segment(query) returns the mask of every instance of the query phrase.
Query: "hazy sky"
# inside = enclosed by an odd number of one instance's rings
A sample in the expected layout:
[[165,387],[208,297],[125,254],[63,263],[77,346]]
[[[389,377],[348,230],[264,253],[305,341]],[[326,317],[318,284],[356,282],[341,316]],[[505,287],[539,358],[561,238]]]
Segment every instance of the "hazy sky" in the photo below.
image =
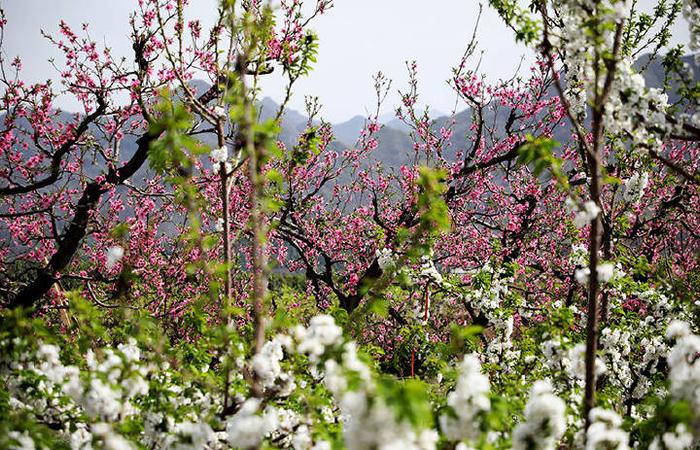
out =
[[[458,63],[471,36],[479,8],[477,0],[335,0],[335,7],[316,20],[312,28],[321,36],[319,62],[309,77],[297,84],[291,106],[303,111],[304,95],[317,95],[324,106],[323,116],[334,122],[346,120],[357,114],[364,115],[374,107],[375,99],[371,75],[380,70],[393,80],[392,93],[387,99],[384,112],[391,111],[398,103],[397,89],[406,89],[406,60],[416,60],[419,65],[421,102],[445,113],[453,108],[455,96],[446,84],[453,66]],[[0,0],[8,19],[4,50],[7,57],[23,56],[26,76],[35,80],[55,77],[55,71],[46,61],[57,54],[53,46],[40,35],[40,29],[56,35],[58,21],[63,19],[79,31],[81,23],[90,23],[91,37],[113,49],[113,54],[131,56],[128,22],[129,13],[134,9],[137,0]],[[511,33],[488,7],[484,7],[479,33],[480,48],[485,51],[481,69],[492,80],[512,76],[522,56],[526,57],[525,69],[532,60],[532,53],[514,43]],[[191,0],[193,13],[206,24],[213,20],[217,0]],[[263,95],[279,99],[282,92],[282,84],[278,77],[265,82]],[[682,19],[674,31],[680,41],[687,39],[687,26]],[[649,4],[653,0],[644,0],[641,4]]]

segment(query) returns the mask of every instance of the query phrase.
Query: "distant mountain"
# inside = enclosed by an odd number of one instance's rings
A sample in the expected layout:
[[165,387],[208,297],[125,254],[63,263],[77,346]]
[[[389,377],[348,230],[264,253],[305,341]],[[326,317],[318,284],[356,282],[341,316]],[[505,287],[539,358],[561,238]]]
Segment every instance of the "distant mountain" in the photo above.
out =
[[[394,111],[380,115],[379,121],[383,126],[376,136],[379,146],[362,165],[367,166],[380,161],[386,168],[397,168],[405,164],[410,164],[414,158],[413,141],[410,127],[396,117]],[[443,127],[452,127],[452,136],[443,156],[450,160],[458,150],[464,150],[472,133],[471,128],[473,119],[471,109],[466,109],[453,115],[445,115],[431,109],[431,116],[435,118],[430,126],[437,132]],[[332,125],[335,138],[331,148],[337,151],[354,146],[367,120],[365,116],[357,115],[346,121]],[[308,118],[300,112],[287,108],[282,116],[280,140],[288,146],[295,145],[299,135],[307,126]],[[649,55],[643,55],[635,63],[635,68],[642,71],[648,87],[663,87],[664,71],[661,58],[650,60]],[[260,120],[265,120],[276,116],[280,106],[273,100],[267,96],[258,103],[258,116]],[[128,159],[136,149],[136,137],[128,134],[121,143],[120,160]],[[508,110],[504,109],[494,113],[489,111],[485,120],[491,124],[496,123],[496,129],[502,129],[507,119]],[[691,55],[682,58],[694,75],[696,81],[700,80],[700,68]],[[201,80],[194,80],[189,84],[198,95],[204,92],[211,86],[208,82]],[[567,126],[556,129],[555,139],[562,141],[568,139],[570,132]],[[135,178],[137,185],[143,179],[147,179],[149,170],[145,165]],[[86,164],[85,170],[88,176],[95,176],[103,169]],[[67,112],[60,112],[60,120],[67,122],[73,120],[74,115]],[[215,146],[215,140],[213,136],[199,136],[205,144]],[[669,100],[674,103],[678,98],[672,84]],[[207,167],[210,163],[207,158],[204,163]]]
[[361,131],[365,126],[367,119],[361,115],[356,115],[348,121],[333,125],[332,127],[334,135],[339,141],[352,145],[357,141]]
[[370,162],[372,160],[381,162],[386,168],[399,168],[401,165],[409,165],[414,154],[413,145],[413,141],[407,133],[384,125],[376,135],[378,144],[377,149],[372,153]]
[[[307,127],[308,118],[302,114],[292,109],[286,108],[281,118],[280,128],[281,132],[279,139],[287,145],[292,145],[296,142],[299,135]],[[276,117],[279,110],[279,105],[269,97],[265,97],[258,106],[258,116],[261,121]]]
[[[413,140],[410,134],[411,128],[396,116],[394,111],[379,115],[378,120],[383,126],[376,136],[378,147],[361,165],[368,167],[379,161],[384,167],[396,169],[402,165],[411,164],[414,159]],[[443,127],[452,129],[452,137],[444,151],[443,157],[453,159],[457,150],[464,150],[472,133],[472,112],[469,108],[452,115],[443,114],[436,110],[430,109],[431,117],[435,118],[431,126],[436,133]],[[358,139],[361,131],[366,126],[367,116],[357,115],[346,121],[332,125],[335,139],[331,146],[333,150],[339,151],[354,146]],[[282,117],[279,139],[289,147],[295,145],[299,135],[307,127],[308,117],[288,107]],[[660,57],[650,61],[649,55],[643,55],[635,62],[635,68],[642,71],[648,87],[663,87],[664,71]],[[267,96],[259,102],[258,109],[259,119],[263,120],[276,116],[280,105]],[[485,121],[491,124],[496,124],[496,129],[503,129],[507,120],[508,110],[503,109],[495,112],[487,111]],[[700,79],[698,66],[693,56],[687,56],[682,58],[689,66],[696,80]],[[555,132],[555,138],[561,142],[568,140],[570,133],[569,127],[560,127]],[[192,81],[198,94],[208,89],[209,84],[203,81]],[[669,97],[671,102],[677,101],[677,96],[671,91]]]
[[392,121],[396,119],[396,115],[394,111],[390,112],[379,115],[378,120],[379,123],[385,125]]
[[437,133],[441,128],[452,129],[452,136],[450,140],[443,156],[448,159],[453,158],[457,150],[464,150],[465,143],[469,141],[469,137],[472,133],[471,129],[472,123],[472,109],[466,109],[452,116],[442,116],[435,119],[432,127]]
[[[381,124],[394,129],[408,133],[412,129],[406,123],[397,117],[395,112],[391,112],[379,116],[377,121]],[[436,116],[440,116],[444,114],[436,114]]]
[[384,125],[395,130],[401,131],[407,133],[411,132],[411,127],[403,121],[401,119],[395,118],[394,119],[387,121]]
[[[413,155],[413,142],[409,134],[410,128],[398,119],[394,119],[382,126],[379,132],[374,136],[378,143],[378,147],[373,151],[369,158],[363,161],[362,165],[367,167],[376,162],[380,162],[386,167],[397,168],[410,162],[410,159]],[[338,143],[346,147],[354,145],[358,139],[367,122],[367,118],[358,115],[345,122],[333,125],[333,131]],[[389,125],[394,122],[400,123],[403,127]]]

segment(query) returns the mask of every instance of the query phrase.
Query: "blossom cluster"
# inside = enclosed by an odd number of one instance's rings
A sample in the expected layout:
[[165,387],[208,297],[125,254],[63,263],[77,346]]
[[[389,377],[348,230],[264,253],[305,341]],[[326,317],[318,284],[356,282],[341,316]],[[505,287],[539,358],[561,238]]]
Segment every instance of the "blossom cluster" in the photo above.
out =
[[[231,380],[236,386],[247,370],[255,373],[266,391],[261,398],[245,388],[232,394],[235,407],[222,415],[223,393],[195,380],[190,380],[163,359],[153,358],[132,339],[118,346],[88,350],[77,365],[64,364],[61,347],[17,337],[0,341],[4,355],[0,367],[12,410],[28,413],[38,423],[63,425],[55,432],[74,449],[104,448],[131,449],[143,444],[151,448],[192,449],[257,448],[265,442],[276,448],[326,450],[337,444],[350,450],[383,449],[434,450],[442,438],[462,449],[477,448],[486,442],[499,447],[510,441],[513,449],[557,449],[567,432],[589,449],[626,448],[631,438],[617,411],[597,407],[590,412],[591,425],[583,436],[574,412],[580,397],[571,397],[560,378],[527,379],[531,386],[528,400],[511,429],[493,428],[494,403],[503,392],[502,380],[493,386],[482,365],[486,354],[466,354],[455,367],[456,379],[449,386],[445,404],[427,407],[433,410],[428,421],[414,421],[399,413],[407,402],[415,407],[416,398],[398,396],[402,383],[379,378],[354,341],[346,341],[341,330],[330,316],[315,316],[307,327],[299,326],[289,335],[280,332],[267,341],[259,353],[237,360]],[[700,405],[697,355],[700,351],[700,337],[692,333],[689,323],[675,320],[668,325],[669,346],[641,342],[647,353],[655,351],[653,358],[668,358],[669,394],[674,401],[687,401],[695,409]],[[630,344],[635,338],[620,329],[603,333],[603,357],[600,364],[616,375],[630,357]],[[551,341],[543,345],[542,364],[551,366],[550,375],[572,380],[583,370],[570,361],[582,360],[577,349],[562,357],[561,345]],[[690,449],[699,435],[692,423],[679,422],[661,430],[649,445],[653,448]],[[25,428],[12,429],[4,442],[12,448],[34,448],[34,436]],[[320,404],[299,408],[299,401],[318,389]],[[125,421],[139,421],[141,428],[123,428]],[[335,426],[342,431],[335,439],[327,432]],[[634,399],[650,394],[647,390],[633,392]],[[301,365],[289,365],[298,356],[307,362]],[[632,373],[622,384],[637,383]],[[210,368],[199,372],[199,376],[209,376]],[[538,370],[533,375],[546,375]]]

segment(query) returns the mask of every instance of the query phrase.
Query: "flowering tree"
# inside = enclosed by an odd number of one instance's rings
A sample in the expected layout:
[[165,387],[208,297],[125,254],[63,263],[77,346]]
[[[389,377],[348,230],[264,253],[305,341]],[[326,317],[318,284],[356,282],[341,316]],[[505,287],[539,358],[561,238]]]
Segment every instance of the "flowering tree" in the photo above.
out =
[[[65,55],[62,93],[55,94],[50,83],[23,84],[19,59],[1,71],[5,89],[0,174],[3,300],[8,307],[0,330],[3,446],[28,449],[32,446],[190,448],[505,448],[692,448],[700,439],[697,289],[699,204],[697,87],[677,48],[660,57],[682,4],[662,1],[648,13],[625,1],[536,1],[527,10],[511,0],[489,2],[519,39],[535,47],[541,55],[527,75],[489,85],[470,65],[478,45],[476,31],[449,83],[470,113],[439,124],[418,108],[417,64],[408,63],[409,82],[396,113],[412,131],[414,164],[393,169],[371,161],[379,130],[378,113],[391,82],[376,76],[377,108],[351,148],[339,150],[315,100],[308,99],[309,121],[293,146],[278,142],[279,126],[296,80],[308,74],[315,57],[316,37],[306,26],[332,6],[330,1],[281,1],[278,12],[258,1],[222,1],[214,28],[205,34],[182,0],[144,0],[131,18],[133,62],[119,61],[62,22],[61,37],[48,37]],[[270,121],[257,119],[258,79],[276,69],[289,80],[284,102]],[[663,57],[665,88],[648,88],[634,61],[645,50],[647,63]],[[303,276],[303,285],[269,291],[269,260]],[[72,95],[84,106],[81,114],[67,115],[54,107],[58,95]],[[683,6],[696,45],[697,4]]]
[[[58,284],[79,280],[91,291],[91,285],[115,282],[122,266],[105,251],[130,241],[123,263],[129,266],[130,272],[144,281],[133,294],[145,296],[144,286],[158,297],[150,308],[168,311],[173,307],[165,305],[168,281],[176,279],[180,295],[190,298],[200,293],[207,280],[184,284],[186,262],[203,258],[202,249],[182,248],[181,237],[191,225],[168,182],[169,169],[165,161],[154,161],[147,170],[149,149],[167,130],[158,120],[161,114],[157,107],[160,92],[165,88],[176,90],[191,114],[196,114],[200,123],[192,124],[187,135],[212,135],[221,149],[228,141],[238,153],[242,151],[241,133],[228,125],[222,99],[233,94],[235,76],[252,78],[253,87],[258,77],[271,72],[277,63],[288,76],[290,85],[308,70],[309,58],[313,58],[314,38],[303,27],[330,4],[320,1],[309,17],[303,17],[300,3],[284,4],[284,23],[274,29],[271,13],[256,2],[234,6],[247,12],[261,29],[252,48],[244,49],[240,39],[230,40],[226,30],[232,28],[229,6],[221,8],[215,26],[205,35],[197,19],[187,20],[187,2],[139,2],[139,9],[132,17],[133,62],[115,61],[107,48],[101,51],[85,29],[83,38],[61,22],[61,38],[49,38],[65,54],[66,68],[60,71],[65,90],[56,95],[48,82],[27,86],[20,78],[21,61],[13,61],[14,76],[3,70],[5,84],[3,145],[3,229],[8,237],[2,250],[6,290],[4,294],[10,305],[33,306],[47,296],[60,297],[60,290],[52,291]],[[192,166],[181,169],[196,172],[208,200],[230,204],[231,195],[222,195],[239,168],[220,163],[218,173],[202,170],[202,161],[191,161]],[[83,104],[84,113],[70,116],[53,107],[59,95],[73,96]],[[231,230],[230,208],[217,205],[225,230]],[[205,75],[212,86],[202,91],[194,81]],[[224,291],[230,299],[232,276],[226,274]],[[230,233],[223,233],[223,248],[230,249]],[[232,252],[225,250],[223,261],[229,264]],[[126,229],[118,226],[128,214]],[[215,161],[226,157],[212,153]]]

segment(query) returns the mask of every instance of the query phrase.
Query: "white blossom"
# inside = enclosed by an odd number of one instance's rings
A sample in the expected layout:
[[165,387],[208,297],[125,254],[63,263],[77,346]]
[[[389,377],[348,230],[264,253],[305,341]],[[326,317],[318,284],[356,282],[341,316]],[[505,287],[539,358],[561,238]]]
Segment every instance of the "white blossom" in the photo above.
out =
[[10,450],[35,450],[35,445],[33,439],[29,435],[27,431],[20,433],[16,431],[10,431],[8,437],[13,441],[15,441],[15,444],[11,444],[8,448]]
[[[569,374],[572,378],[577,379],[575,378],[583,379],[585,372],[585,365],[586,347],[585,343],[578,343],[567,352],[567,355],[570,361],[570,365]],[[597,377],[603,374],[608,370],[603,359],[597,357],[595,360],[595,373]]]
[[222,218],[218,218],[215,225],[215,231],[218,233],[223,233],[224,231],[224,219]]
[[690,327],[686,324],[672,322],[669,326],[669,330],[668,334],[675,337],[676,341],[669,354],[667,359],[669,367],[670,390],[674,397],[687,401],[696,411],[700,410],[700,358],[697,357],[700,353],[700,336],[693,334],[689,331]]
[[595,220],[601,211],[598,205],[590,200],[583,203],[583,208],[578,210],[578,211],[574,218],[574,223],[579,229],[589,224],[594,220]]
[[109,420],[116,418],[120,411],[122,406],[121,401],[121,396],[119,392],[98,378],[94,378],[90,381],[89,388],[85,394],[84,399],[82,403],[88,415],[93,418],[101,418]]
[[210,152],[210,156],[213,162],[213,171],[219,171],[222,164],[224,164],[227,170],[230,171],[230,164],[228,160],[229,156],[228,148],[226,146],[222,146],[222,147],[215,149]]
[[307,425],[303,424],[297,428],[292,437],[292,446],[294,450],[306,450],[312,448],[313,440],[309,429]]
[[85,424],[79,424],[74,432],[70,436],[70,442],[71,450],[92,450],[92,436],[90,432],[86,428]]
[[[687,450],[692,448],[693,442],[693,435],[689,432],[684,424],[678,424],[674,430],[666,432],[660,437],[656,437],[649,447],[650,450]],[[661,444],[661,443],[663,443],[663,448]]]
[[529,400],[525,408],[525,420],[517,425],[513,432],[513,449],[517,450],[532,449],[548,450],[557,448],[557,443],[566,430],[566,404],[553,393],[551,384],[547,381],[536,381],[532,387]]
[[614,270],[614,265],[610,263],[604,263],[597,266],[598,278],[599,282],[603,283],[607,283],[613,278]]
[[600,408],[593,408],[590,412],[590,419],[591,423],[586,434],[586,450],[624,450],[628,449],[628,435],[625,431],[621,429],[622,421],[620,417],[613,411]]
[[470,440],[476,440],[480,433],[482,415],[490,410],[490,401],[488,396],[490,385],[488,377],[481,373],[481,365],[475,354],[466,355],[459,366],[459,376],[454,390],[447,395],[447,405],[451,407],[454,413],[454,417],[450,414],[446,414],[439,417],[440,425],[447,438],[453,441]]
[[673,320],[668,324],[666,335],[668,339],[676,339],[684,337],[690,335],[691,333],[690,327],[688,323],[680,320]]
[[228,158],[228,149],[225,145],[221,147],[215,149],[210,152],[210,155],[213,161],[220,164],[226,162]]
[[280,342],[276,340],[272,340],[265,343],[260,352],[254,355],[252,362],[253,369],[265,388],[270,388],[274,386],[275,382],[282,371],[280,363],[284,356],[282,346]]
[[105,267],[110,270],[123,258],[124,254],[124,249],[119,246],[115,246],[107,249]]
[[388,271],[394,268],[395,265],[394,256],[390,248],[384,248],[376,251],[376,257],[380,268],[384,271]]
[[696,52],[700,51],[700,7],[692,0],[685,0],[683,4],[683,16],[687,21],[690,34],[690,41],[688,45],[691,51]]
[[342,331],[335,323],[333,317],[326,315],[318,315],[311,319],[307,329],[298,328],[296,332],[299,342],[297,349],[299,353],[307,354],[312,362],[316,362],[325,351],[327,347],[336,346],[342,342]]
[[220,118],[225,118],[226,116],[226,111],[224,107],[220,105],[218,105],[214,107],[213,110],[214,115],[215,115]]
[[237,413],[230,417],[226,424],[226,431],[228,435],[228,441],[231,446],[244,449],[255,448],[261,443],[265,436],[275,430],[278,424],[277,419],[274,414],[269,414],[261,415],[257,414],[260,404],[260,400],[252,398],[245,401],[241,406]]
[[586,285],[588,282],[590,274],[590,269],[587,267],[575,270],[575,278],[576,280],[579,284]]
[[[614,278],[615,272],[615,268],[613,264],[609,263],[604,263],[597,266],[598,279],[599,283],[606,283],[610,281]],[[576,270],[574,274],[576,281],[580,284],[584,285],[588,284],[589,279],[590,275],[590,270],[587,266]]]
[[649,182],[649,176],[647,172],[640,173],[635,173],[628,179],[624,182],[624,192],[623,196],[625,201],[633,203],[636,203],[640,201]]
[[136,448],[128,442],[124,437],[114,432],[109,423],[98,423],[92,426],[93,433],[96,437],[100,438],[102,442],[100,448],[106,450],[131,450]]
[[421,269],[420,275],[436,283],[436,284],[440,284],[444,281],[442,276],[435,266],[431,258],[425,258],[425,262],[422,264]]
[[322,440],[316,443],[311,449],[312,450],[331,450],[331,445],[328,441]]
[[211,427],[206,422],[181,422],[174,425],[173,433],[166,442],[166,448],[173,450],[196,450],[206,448],[206,445],[212,440],[214,433]]

